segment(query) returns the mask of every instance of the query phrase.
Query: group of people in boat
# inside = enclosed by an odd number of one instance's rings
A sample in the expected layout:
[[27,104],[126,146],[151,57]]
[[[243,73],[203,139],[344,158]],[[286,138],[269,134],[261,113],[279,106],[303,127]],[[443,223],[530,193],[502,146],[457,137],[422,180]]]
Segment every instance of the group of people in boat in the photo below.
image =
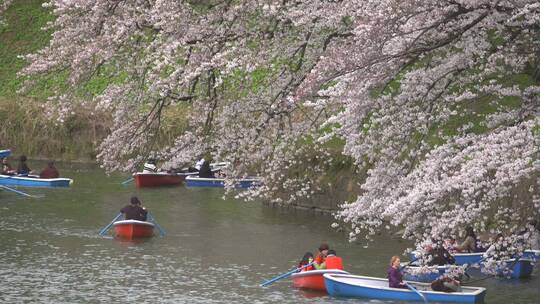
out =
[[[503,244],[504,235],[500,233],[496,236],[493,244],[486,248],[479,240],[474,231],[473,227],[469,226],[465,230],[465,236],[463,241],[459,244],[453,239],[444,242],[441,240],[434,240],[427,250],[428,257],[427,262],[427,266],[442,266],[455,264],[454,253],[469,253],[484,252],[484,257],[490,254],[494,251],[505,251],[506,249]],[[393,256],[390,261],[390,265],[387,272],[388,276],[389,287],[396,288],[409,288],[403,283],[403,279],[401,261],[399,256]],[[432,290],[446,292],[457,292],[461,291],[460,281],[447,275],[444,275],[431,283]],[[532,248],[540,248],[540,224],[537,220],[533,220],[528,223],[528,228],[522,231],[517,232],[518,235],[522,235],[527,238]],[[528,231],[533,233],[525,235]]]
[[315,256],[310,252],[306,252],[303,257],[299,263],[298,267],[301,271],[305,271],[327,269],[336,269],[343,270],[343,265],[342,258],[337,255],[335,250],[329,248],[328,244],[322,243],[318,249],[317,255]]
[[[1,175],[20,176],[24,177],[29,176],[32,172],[27,163],[27,158],[24,154],[19,157],[19,162],[17,168],[15,169],[11,166],[7,157],[2,158],[1,163],[2,164],[1,171]],[[59,172],[55,166],[53,161],[49,161],[44,169],[40,172],[39,177],[42,178],[59,178]]]
[[[187,172],[198,172],[199,177],[204,178],[215,178],[216,176],[215,172],[211,169],[210,161],[203,157],[197,161],[194,166],[187,169]],[[161,172],[161,169],[158,169],[156,162],[156,160],[152,158],[147,160],[143,167],[143,173],[154,173]],[[177,170],[170,170],[166,172],[174,172]],[[217,174],[221,174],[219,171]]]

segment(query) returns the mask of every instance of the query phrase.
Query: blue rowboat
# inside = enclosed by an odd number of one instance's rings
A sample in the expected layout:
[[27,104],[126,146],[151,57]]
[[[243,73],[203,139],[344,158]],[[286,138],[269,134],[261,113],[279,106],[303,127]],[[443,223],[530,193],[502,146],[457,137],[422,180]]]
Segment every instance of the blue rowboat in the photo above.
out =
[[[214,187],[223,188],[225,184],[225,178],[204,178],[193,176],[187,176],[185,179],[185,183],[187,187]],[[243,189],[248,188],[259,186],[262,180],[255,178],[246,178],[244,179],[234,179],[235,188],[239,189]]]
[[[510,275],[510,277],[515,279],[518,278],[525,278],[530,277],[534,269],[534,265],[535,261],[534,259],[520,258],[517,262],[513,259],[506,261],[507,268],[503,270],[499,270],[498,273],[501,276],[506,276]],[[511,269],[511,273],[509,273],[509,269]]]
[[[535,261],[540,261],[540,250],[525,250],[522,257],[516,262],[514,258],[506,261],[506,268],[497,271],[498,275],[515,279],[530,277],[534,268]],[[482,251],[478,253],[457,253],[453,254],[457,265],[466,265],[473,266],[473,269],[477,269],[482,267],[481,263],[482,263],[484,253]],[[427,277],[418,278],[408,277],[407,280],[417,280],[421,282],[427,282]],[[417,253],[413,252],[413,254],[416,258]],[[507,271],[511,269],[511,273]]]
[[[456,253],[452,254],[455,259],[455,265],[462,265],[466,264],[468,265],[477,264],[481,262],[483,258],[484,252],[479,252],[475,253]],[[540,261],[540,250],[524,250],[522,258],[531,259],[535,259],[536,261]],[[414,251],[409,254],[409,256],[412,260],[417,259],[420,255],[418,251]]]
[[[535,259],[520,258],[517,262],[516,259],[510,259],[505,261],[506,266],[498,268],[496,272],[498,276],[503,277],[514,279],[527,278],[531,276],[534,269]],[[480,270],[482,269],[483,265],[475,264],[473,267],[469,268],[468,273],[474,276],[481,276]]]
[[[413,301],[422,302],[423,300],[417,293],[409,289],[392,288],[388,287],[388,279],[362,276],[341,274],[323,274],[327,291],[331,296],[338,297],[368,298],[386,300]],[[425,298],[429,302],[477,303],[483,302],[486,293],[486,289],[481,287],[463,287],[461,292],[446,293],[431,290],[430,284],[414,282],[407,282],[416,288]]]
[[59,178],[43,179],[36,176],[25,176],[27,177],[20,176],[0,175],[0,185],[12,186],[31,187],[69,187],[73,180],[68,178]]
[[9,156],[11,153],[12,152],[8,149],[9,150],[0,150],[0,158],[4,158]]

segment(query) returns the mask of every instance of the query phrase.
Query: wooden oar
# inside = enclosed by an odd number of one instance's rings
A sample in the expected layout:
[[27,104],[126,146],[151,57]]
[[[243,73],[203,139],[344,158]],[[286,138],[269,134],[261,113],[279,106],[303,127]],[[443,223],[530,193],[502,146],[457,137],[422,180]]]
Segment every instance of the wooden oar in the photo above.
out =
[[163,236],[165,235],[165,232],[161,227],[155,220],[153,216],[148,211],[147,216],[149,220],[150,221],[154,224],[159,231],[162,237]]
[[421,297],[424,302],[424,303],[428,303],[428,302],[424,295],[421,293],[413,286],[408,283],[405,283],[405,284],[409,289],[413,291]]
[[0,188],[5,190],[10,191],[23,196],[34,198],[40,198],[44,197],[43,195],[37,196],[28,194],[24,192],[17,190],[14,189],[3,185],[0,185]]
[[308,264],[298,268],[296,268],[284,274],[280,275],[276,277],[266,281],[259,285],[262,287],[266,286],[275,282],[279,280],[287,277],[297,272],[314,264],[314,262],[312,262]]
[[101,236],[105,235],[115,222],[123,215],[122,213],[118,213],[114,219],[106,226],[100,230],[99,235]]

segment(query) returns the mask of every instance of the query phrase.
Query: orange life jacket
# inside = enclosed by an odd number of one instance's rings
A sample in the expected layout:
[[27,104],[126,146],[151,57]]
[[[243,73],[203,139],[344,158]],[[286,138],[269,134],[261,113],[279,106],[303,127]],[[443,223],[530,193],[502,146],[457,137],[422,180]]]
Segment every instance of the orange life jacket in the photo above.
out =
[[336,269],[343,270],[342,258],[337,256],[333,256],[327,256],[325,261],[326,265],[326,269]]

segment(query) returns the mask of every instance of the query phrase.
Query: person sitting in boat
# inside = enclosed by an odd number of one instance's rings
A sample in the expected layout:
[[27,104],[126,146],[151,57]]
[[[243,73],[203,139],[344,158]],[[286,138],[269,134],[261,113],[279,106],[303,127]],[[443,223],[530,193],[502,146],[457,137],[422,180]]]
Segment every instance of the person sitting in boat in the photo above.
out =
[[6,157],[2,159],[2,169],[1,174],[6,175],[12,175],[16,174],[16,170],[13,169],[10,165],[8,161],[7,157]]
[[133,220],[146,221],[148,212],[146,208],[141,206],[141,203],[137,196],[132,196],[130,200],[130,204],[127,205],[120,210],[120,212],[124,214],[126,220]]
[[46,168],[42,170],[40,174],[40,178],[57,178],[59,177],[59,173],[55,166],[53,161],[49,161]]
[[389,287],[394,288],[399,288],[408,289],[408,288],[403,282],[403,277],[400,268],[400,257],[398,256],[393,256],[390,261],[390,266],[388,269],[387,274],[388,272],[388,277]]
[[28,176],[29,173],[30,175],[31,170],[26,163],[27,159],[28,158],[24,155],[21,155],[19,160],[19,164],[17,170],[17,175],[22,176]]
[[329,248],[328,244],[324,243],[322,243],[319,247],[317,256],[315,257],[314,264],[315,269],[325,269],[322,267],[326,267],[325,263],[324,265],[328,252]]
[[194,167],[195,170],[200,171],[203,164],[204,164],[205,160],[205,159],[203,156],[201,159],[197,161]]
[[436,280],[431,283],[431,288],[433,291],[446,292],[461,292],[462,290],[460,283],[460,281],[450,278],[452,277],[445,276]]
[[207,161],[205,160],[201,166],[199,172],[199,177],[204,178],[213,178],[215,177],[214,174],[211,169],[209,161]]
[[314,258],[313,253],[307,251],[299,263],[298,268],[302,268],[301,270],[299,271],[309,271],[314,269],[313,265],[307,266],[308,267],[303,267],[310,264],[314,261]]
[[436,265],[440,266],[452,264],[455,264],[455,258],[447,251],[443,245],[443,243],[440,239],[439,241],[435,241],[433,247],[428,251],[429,260],[427,264],[428,266],[432,266]]
[[472,253],[476,252],[477,248],[476,243],[477,243],[477,239],[476,235],[472,226],[467,226],[466,229],[466,233],[464,241],[459,245],[455,247],[456,251],[459,252],[463,252]]
[[326,269],[336,269],[343,270],[343,267],[342,258],[336,255],[336,251],[332,249],[329,249],[324,263]]
[[148,159],[146,163],[143,166],[143,173],[153,173],[158,172],[158,170],[156,164],[156,160],[154,159]]

